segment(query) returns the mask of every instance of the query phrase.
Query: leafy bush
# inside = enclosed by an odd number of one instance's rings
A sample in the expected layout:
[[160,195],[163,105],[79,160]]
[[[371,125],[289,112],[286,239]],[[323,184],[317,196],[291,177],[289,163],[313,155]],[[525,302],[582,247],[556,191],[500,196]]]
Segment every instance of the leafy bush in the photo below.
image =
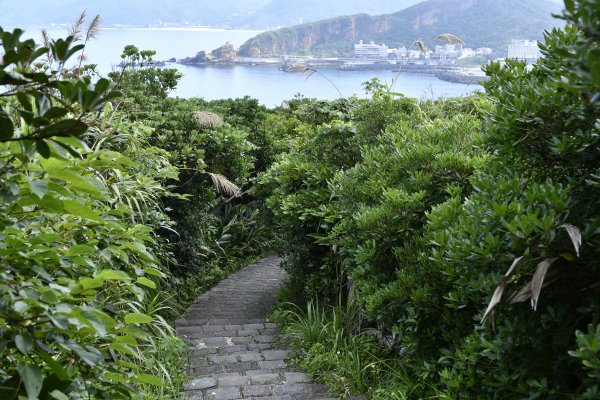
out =
[[[600,16],[594,0],[566,1],[563,18],[571,25],[547,33],[541,60],[531,68],[519,61],[489,64],[486,94],[470,98],[420,102],[399,98],[375,81],[367,84],[373,98],[354,102],[339,120],[309,119],[295,131],[301,136],[292,143],[292,149],[264,174],[261,183],[273,193],[267,202],[285,232],[290,256],[288,264],[296,289],[311,297],[332,298],[343,291],[361,307],[362,326],[372,326],[392,341],[401,369],[373,395],[383,399],[387,390],[392,398],[594,398],[598,392],[593,372],[598,360],[597,343],[599,272],[596,261],[600,237],[600,169],[598,146],[600,123],[600,54],[598,37]],[[322,357],[328,357],[322,339],[316,345]],[[300,108],[291,112],[301,121]]]
[[[151,304],[166,275],[164,264],[168,259],[162,242],[155,234],[155,230],[171,224],[160,207],[160,197],[170,196],[165,181],[178,177],[165,151],[147,145],[142,124],[124,122],[113,113],[108,101],[118,95],[105,78],[92,82],[90,77],[66,68],[67,61],[83,47],[72,37],[51,42],[49,47],[39,47],[31,40],[21,41],[22,31],[5,32],[0,29],[4,58],[0,67],[0,84],[3,89],[0,112],[0,268],[3,283],[0,287],[0,347],[1,351],[0,372],[2,392],[11,397],[44,398],[130,398],[138,396],[142,385],[163,385],[151,366],[140,363],[142,348],[152,346],[154,338],[172,335],[172,330]],[[37,63],[44,54],[52,54],[51,63]]]

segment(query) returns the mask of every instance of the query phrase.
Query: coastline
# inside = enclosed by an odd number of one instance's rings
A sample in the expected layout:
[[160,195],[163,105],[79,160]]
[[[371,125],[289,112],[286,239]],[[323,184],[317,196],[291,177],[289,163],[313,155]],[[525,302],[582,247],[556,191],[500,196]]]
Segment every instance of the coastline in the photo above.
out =
[[[368,64],[357,64],[353,69],[342,68],[343,60],[321,59],[311,59],[306,62],[298,64],[311,68],[333,68],[348,71],[375,71],[388,70],[399,74],[406,73],[430,75],[446,82],[468,84],[477,84],[490,79],[483,72],[480,67],[465,67],[443,66],[412,64],[405,65],[397,64],[380,64],[376,63]],[[259,58],[241,57],[234,61],[216,59],[216,60],[197,62],[181,60],[177,60],[178,64],[195,67],[259,66],[281,64],[280,70],[290,73],[294,73],[305,72],[301,69],[295,70],[292,68],[285,68],[291,65],[282,61],[281,58]]]

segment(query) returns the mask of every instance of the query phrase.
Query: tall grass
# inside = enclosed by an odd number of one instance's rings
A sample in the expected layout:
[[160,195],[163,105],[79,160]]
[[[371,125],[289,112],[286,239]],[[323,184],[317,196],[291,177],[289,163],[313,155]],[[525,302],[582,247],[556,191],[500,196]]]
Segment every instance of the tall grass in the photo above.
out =
[[318,381],[328,384],[335,395],[341,398],[362,394],[370,398],[381,400],[387,399],[394,400],[411,399],[412,388],[418,386],[404,375],[400,366],[397,355],[379,343],[375,337],[359,330],[359,309],[353,304],[339,301],[333,306],[322,306],[317,300],[308,302],[304,308],[289,302],[281,303],[278,309],[271,315],[271,320],[282,326],[285,340],[290,344],[292,351],[292,361],[302,370],[310,374]]

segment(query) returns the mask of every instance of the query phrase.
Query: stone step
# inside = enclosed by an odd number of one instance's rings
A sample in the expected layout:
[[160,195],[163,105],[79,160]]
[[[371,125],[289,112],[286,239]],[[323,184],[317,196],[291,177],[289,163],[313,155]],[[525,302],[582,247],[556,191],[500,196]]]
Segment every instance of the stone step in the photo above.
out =
[[294,371],[285,363],[289,353],[287,346],[277,340],[278,330],[276,325],[266,322],[265,318],[276,301],[276,294],[286,275],[278,266],[282,259],[270,257],[233,275],[199,298],[176,323],[176,333],[190,345],[189,366],[190,383],[186,384],[181,398],[191,400],[235,400],[239,399],[274,400],[332,400],[327,395],[327,386],[313,383],[308,375]]

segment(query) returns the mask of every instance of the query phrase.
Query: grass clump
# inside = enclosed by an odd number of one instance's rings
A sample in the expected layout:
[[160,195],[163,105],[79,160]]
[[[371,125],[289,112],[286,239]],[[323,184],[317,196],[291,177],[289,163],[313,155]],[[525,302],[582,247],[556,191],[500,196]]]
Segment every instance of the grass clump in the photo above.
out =
[[359,331],[359,309],[352,304],[343,304],[339,302],[333,306],[322,305],[316,300],[308,301],[304,308],[290,302],[281,303],[270,319],[282,327],[283,338],[291,347],[291,361],[301,370],[313,376],[316,381],[329,385],[333,395],[343,399],[358,395],[366,395],[374,399],[410,399],[411,388],[419,385],[415,382],[407,382],[405,375],[398,372],[401,367],[397,355],[389,348],[383,345],[371,331]]

